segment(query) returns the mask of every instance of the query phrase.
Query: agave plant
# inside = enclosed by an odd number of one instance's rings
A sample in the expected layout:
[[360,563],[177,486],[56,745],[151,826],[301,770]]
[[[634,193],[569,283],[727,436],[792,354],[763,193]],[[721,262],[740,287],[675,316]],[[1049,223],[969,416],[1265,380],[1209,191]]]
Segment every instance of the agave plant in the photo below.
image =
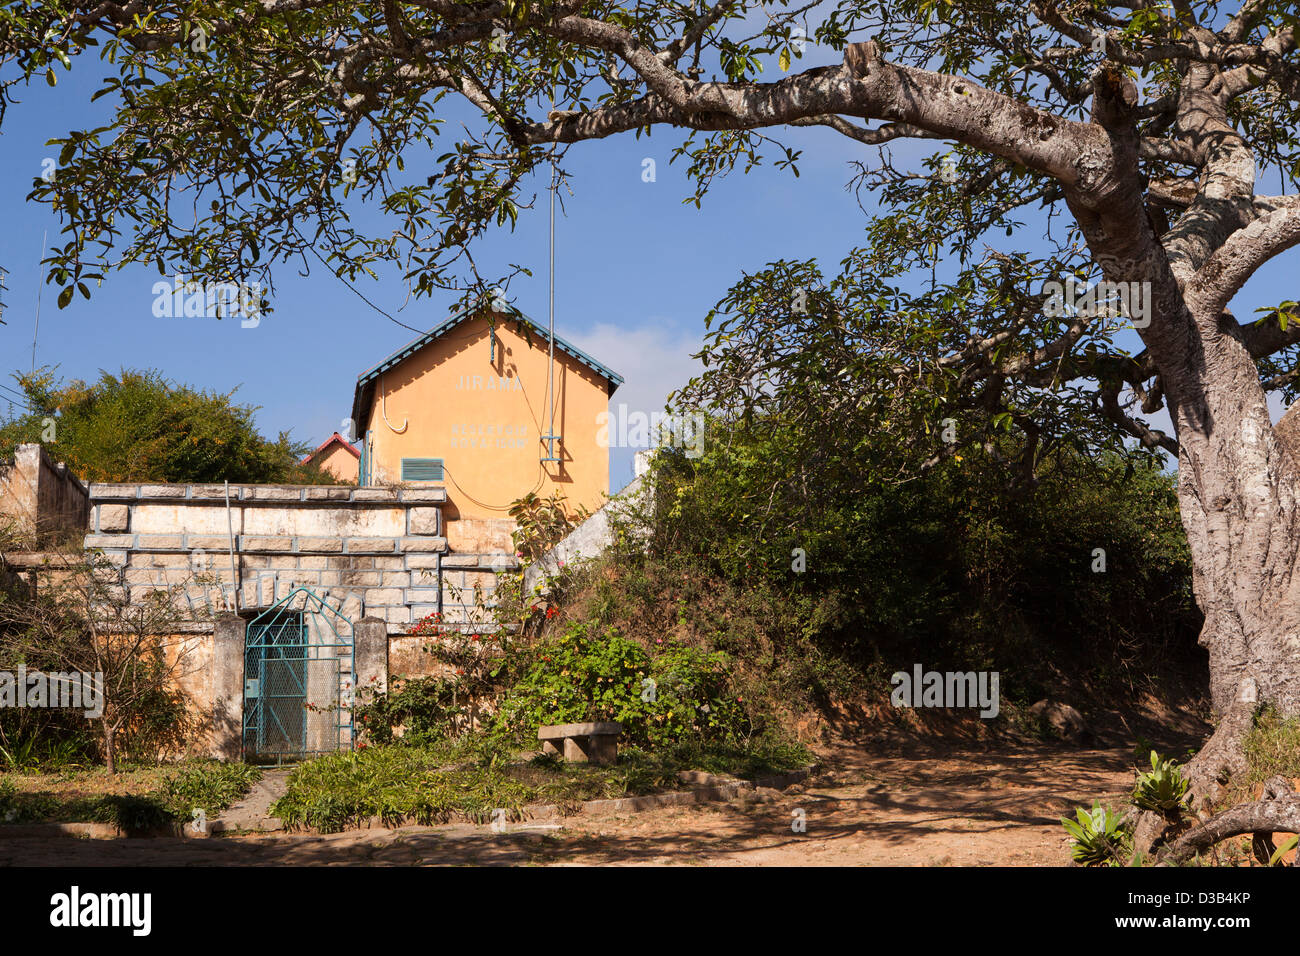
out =
[[1076,810],[1077,822],[1063,817],[1061,823],[1074,841],[1071,851],[1072,858],[1077,862],[1086,866],[1117,865],[1121,862],[1128,839],[1127,827],[1118,815],[1094,801],[1091,811],[1081,807]]
[[1183,774],[1179,765],[1172,759],[1161,760],[1154,750],[1150,752],[1151,771],[1140,773],[1136,780],[1133,795],[1133,804],[1140,809],[1159,813],[1168,819],[1177,819],[1185,811],[1190,783]]

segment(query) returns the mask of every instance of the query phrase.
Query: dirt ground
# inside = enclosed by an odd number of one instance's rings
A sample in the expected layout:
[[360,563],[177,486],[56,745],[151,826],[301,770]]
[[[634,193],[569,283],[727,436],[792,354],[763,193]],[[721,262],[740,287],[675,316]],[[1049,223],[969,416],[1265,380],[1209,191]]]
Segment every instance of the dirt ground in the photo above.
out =
[[474,865],[913,866],[1059,866],[1069,864],[1068,845],[1059,817],[1096,799],[1118,803],[1133,785],[1133,748],[1080,750],[1042,746],[1008,746],[995,749],[884,756],[865,747],[846,745],[835,749],[817,776],[785,793],[766,792],[744,802],[703,804],[602,817],[578,815],[557,824],[510,824],[506,833],[469,825],[358,830],[335,834],[287,834],[199,839],[86,839],[13,837],[0,841],[0,865],[115,866],[148,865]]

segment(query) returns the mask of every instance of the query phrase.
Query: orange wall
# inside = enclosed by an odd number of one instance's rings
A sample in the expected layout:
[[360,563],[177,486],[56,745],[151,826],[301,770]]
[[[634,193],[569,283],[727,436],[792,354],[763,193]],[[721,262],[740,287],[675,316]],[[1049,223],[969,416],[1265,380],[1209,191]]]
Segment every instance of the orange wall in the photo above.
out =
[[313,459],[318,465],[321,470],[344,482],[356,482],[358,478],[359,463],[357,457],[337,442],[332,445],[319,457]]
[[597,415],[608,410],[608,382],[582,363],[558,350],[555,355],[555,431],[563,439],[555,443],[560,463],[541,463],[547,445],[540,439],[550,425],[546,408],[548,344],[544,336],[525,326],[532,340],[517,331],[514,321],[498,317],[495,363],[491,363],[488,319],[473,319],[457,326],[396,367],[382,374],[376,385],[368,422],[373,460],[372,482],[400,482],[402,457],[441,458],[445,464],[445,481],[422,484],[446,487],[450,506],[446,517],[506,517],[510,503],[533,490],[545,498],[557,489],[573,507],[599,508],[608,489],[608,449],[597,443]]

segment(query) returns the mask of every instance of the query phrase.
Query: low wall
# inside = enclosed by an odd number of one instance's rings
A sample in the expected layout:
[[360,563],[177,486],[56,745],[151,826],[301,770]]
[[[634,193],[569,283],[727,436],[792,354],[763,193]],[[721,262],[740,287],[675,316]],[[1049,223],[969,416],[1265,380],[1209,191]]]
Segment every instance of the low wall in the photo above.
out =
[[62,462],[55,464],[40,444],[17,445],[13,460],[0,462],[0,531],[8,524],[24,547],[39,547],[85,532],[89,510],[88,489]]
[[[124,483],[93,483],[88,488],[50,460],[38,445],[23,446],[7,474],[7,501],[35,527],[45,515],[54,517],[47,527],[84,532],[83,547],[102,556],[109,588],[132,605],[165,591],[176,611],[166,623],[164,646],[177,663],[174,681],[207,719],[202,748],[219,757],[239,757],[243,699],[243,632],[250,619],[304,587],[350,624],[354,660],[339,672],[354,686],[384,687],[390,673],[430,673],[433,661],[421,649],[428,639],[408,633],[417,620],[437,611],[449,625],[477,620],[477,602],[494,603],[498,572],[518,569],[510,537],[514,522],[503,519],[444,520],[445,490],[440,488]],[[29,551],[0,555],[0,571],[22,586],[58,586],[67,554]]]
[[632,512],[644,502],[644,497],[651,487],[647,477],[642,453],[638,453],[637,463],[638,473],[633,480],[544,555],[527,568],[524,574],[524,591],[529,593],[548,576],[555,575],[564,565],[598,556],[614,543],[615,537],[613,518]]
[[[442,488],[376,488],[238,485],[224,485],[96,484],[90,486],[91,516],[84,547],[99,550],[120,570],[120,582],[134,601],[136,593],[175,587],[180,602],[201,622],[222,611],[269,607],[297,587],[308,587],[352,622],[368,615],[384,621],[399,635],[426,614],[441,612],[450,624],[467,619],[476,586],[489,601],[495,589],[497,572],[519,567],[513,555],[499,550],[499,528],[446,528],[441,514],[447,495]],[[450,540],[477,550],[453,550]]]

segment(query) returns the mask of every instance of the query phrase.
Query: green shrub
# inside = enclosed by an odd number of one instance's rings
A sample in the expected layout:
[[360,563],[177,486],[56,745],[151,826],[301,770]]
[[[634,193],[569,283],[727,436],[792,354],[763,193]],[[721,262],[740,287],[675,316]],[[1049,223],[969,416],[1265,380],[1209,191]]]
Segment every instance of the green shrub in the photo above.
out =
[[497,731],[534,742],[540,725],[592,721],[616,721],[623,725],[623,742],[634,745],[656,746],[686,739],[733,740],[749,735],[749,722],[739,700],[730,691],[727,655],[673,644],[654,656],[613,629],[600,632],[594,625],[580,622],[531,650],[533,663],[503,699],[496,723]]
[[188,819],[194,809],[201,809],[211,815],[225,809],[245,796],[262,775],[262,769],[248,764],[212,761],[191,764],[166,777],[158,792],[158,797],[174,816]]
[[0,420],[0,457],[8,456],[18,443],[42,441],[46,418],[58,411],[57,439],[45,442],[50,452],[84,481],[246,482],[252,483],[335,484],[335,479],[314,464],[302,465],[299,460],[311,447],[282,433],[274,440],[261,436],[254,422],[256,407],[236,404],[231,393],[205,392],[167,380],[158,370],[122,370],[117,376],[101,370],[98,382],[58,381],[48,368],[18,376],[19,386],[28,398],[29,410],[8,420]]
[[94,742],[86,733],[56,725],[51,722],[52,735],[46,739],[34,733],[11,741],[7,744],[0,742],[0,768],[11,771],[24,771],[40,768],[53,769],[79,762],[94,753]]
[[[486,702],[498,691],[500,683],[508,679],[510,658],[498,651],[498,645],[505,637],[486,621],[466,627],[442,623],[440,614],[434,613],[419,620],[410,630],[410,635],[430,638],[421,650],[450,673],[440,676],[395,677],[385,692],[363,688],[353,715],[365,743],[384,745],[399,739],[406,743],[422,744],[461,737],[477,729]],[[475,607],[486,614],[487,610],[480,589],[475,590]]]
[[1177,763],[1171,759],[1161,760],[1153,749],[1150,753],[1151,771],[1138,774],[1133,793],[1133,804],[1140,809],[1158,813],[1169,819],[1175,819],[1181,816],[1186,807],[1190,784]]
[[372,694],[354,708],[354,719],[367,744],[386,745],[397,740],[400,727],[402,742],[419,744],[451,737],[454,721],[461,715],[462,704],[457,695],[459,681],[453,678],[431,677],[412,677],[393,682],[396,686],[388,691]]
[[147,661],[140,669],[139,678],[143,681],[152,681],[159,684],[135,701],[129,718],[118,733],[117,754],[129,761],[158,761],[166,754],[180,751],[196,732],[197,719],[184,692],[161,685],[166,668],[156,665],[150,667]]
[[[1058,686],[1062,672],[1099,685],[1148,683],[1162,672],[1199,663],[1196,641],[1200,620],[1191,591],[1190,562],[1171,478],[1144,455],[1082,454],[1058,445],[1038,462],[1031,479],[1006,465],[1011,448],[972,449],[904,482],[872,480],[852,464],[888,453],[867,430],[854,448],[829,448],[814,462],[791,462],[792,437],[774,422],[711,424],[710,440],[698,459],[667,450],[653,460],[654,500],[633,517],[648,533],[630,533],[611,561],[612,575],[589,582],[587,603],[575,610],[641,639],[654,627],[694,635],[687,643],[729,650],[754,681],[769,683],[762,696],[805,710],[861,695],[864,677],[884,674],[919,661],[939,670],[999,670],[1008,703],[1031,703]],[[1106,573],[1093,572],[1099,547],[1105,551]],[[796,481],[787,472],[796,464],[803,475]]]
[[1071,855],[1075,861],[1086,866],[1121,865],[1127,853],[1130,836],[1128,829],[1119,816],[1095,801],[1091,812],[1079,807],[1076,812],[1077,822],[1062,817],[1061,823],[1073,840]]
[[580,507],[571,513],[563,496],[557,490],[548,498],[539,498],[534,491],[512,503],[509,514],[516,522],[516,530],[511,533],[517,556],[529,564],[540,558],[588,516],[587,509]]
[[102,798],[92,817],[96,822],[113,823],[125,832],[149,832],[175,823],[178,817],[157,794],[142,795],[113,795]]
[[290,776],[285,794],[270,809],[291,828],[310,827],[326,833],[367,824],[373,817],[392,827],[409,821],[427,825],[461,818],[488,823],[500,809],[507,820],[519,820],[523,806],[534,803],[572,807],[583,800],[612,798],[680,788],[677,772],[692,769],[749,778],[784,773],[807,766],[811,756],[799,746],[765,739],[739,743],[684,741],[647,750],[625,746],[615,766],[571,764],[541,754],[526,762],[517,761],[500,739],[480,732],[455,742],[442,742],[433,746],[372,746],[349,753],[331,754],[299,764]]
[[388,826],[410,821],[425,825],[447,821],[457,814],[479,822],[488,822],[494,809],[503,808],[511,819],[518,819],[518,809],[531,796],[527,786],[505,778],[494,767],[443,768],[444,752],[415,747],[373,747],[358,751],[328,755],[299,765],[289,777],[286,792],[270,809],[289,828],[308,826],[323,832],[335,832],[379,816]]
[[222,763],[215,761],[194,761],[164,774],[160,782],[146,793],[98,795],[19,791],[12,782],[0,779],[0,822],[86,821],[112,823],[127,831],[150,831],[172,824],[191,821],[197,808],[212,816],[241,799],[261,776],[262,770],[240,763]]

